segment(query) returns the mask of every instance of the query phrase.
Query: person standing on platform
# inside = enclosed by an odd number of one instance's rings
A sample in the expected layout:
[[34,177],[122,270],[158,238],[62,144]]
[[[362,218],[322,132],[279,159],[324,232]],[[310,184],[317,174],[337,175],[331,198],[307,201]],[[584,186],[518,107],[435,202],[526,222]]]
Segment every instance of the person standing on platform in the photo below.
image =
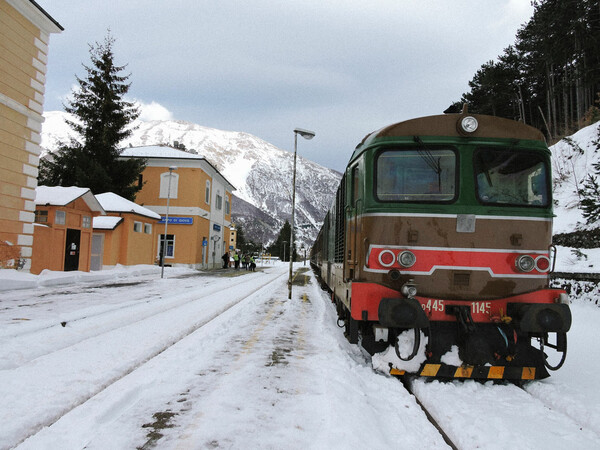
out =
[[223,267],[224,269],[228,268],[229,264],[229,253],[226,251],[222,257],[223,263]]

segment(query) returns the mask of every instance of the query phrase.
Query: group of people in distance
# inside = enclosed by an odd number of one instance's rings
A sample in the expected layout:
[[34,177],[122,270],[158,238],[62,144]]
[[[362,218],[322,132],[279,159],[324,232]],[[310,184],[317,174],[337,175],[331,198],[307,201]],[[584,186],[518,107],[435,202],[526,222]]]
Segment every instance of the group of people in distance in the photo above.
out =
[[234,252],[231,258],[229,252],[225,252],[222,257],[223,263],[223,268],[230,268],[233,261],[233,265],[236,270],[239,270],[241,264],[244,269],[251,271],[255,271],[256,265],[254,255],[250,254],[241,255],[240,252]]

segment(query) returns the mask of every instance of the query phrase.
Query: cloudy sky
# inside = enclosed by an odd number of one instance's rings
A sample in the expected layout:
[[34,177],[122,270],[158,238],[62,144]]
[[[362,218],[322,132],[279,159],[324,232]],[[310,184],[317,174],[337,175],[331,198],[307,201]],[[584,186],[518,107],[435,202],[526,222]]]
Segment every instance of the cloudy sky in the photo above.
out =
[[496,57],[515,40],[515,32],[533,15],[529,0],[155,0],[125,0],[116,2],[81,0],[37,0],[66,30],[51,37],[45,107],[46,111],[59,110],[75,83],[75,75],[85,76],[82,63],[89,64],[89,44],[103,41],[109,27],[116,40],[114,50],[117,64],[126,64],[132,85],[129,94],[144,105],[144,118],[183,120],[214,128],[251,133],[283,149],[293,151],[293,129],[298,127],[316,131],[316,138],[310,141],[299,140],[298,153],[336,171],[344,168],[356,144],[368,133],[389,124],[415,117],[440,113],[468,89],[468,82],[483,63]]

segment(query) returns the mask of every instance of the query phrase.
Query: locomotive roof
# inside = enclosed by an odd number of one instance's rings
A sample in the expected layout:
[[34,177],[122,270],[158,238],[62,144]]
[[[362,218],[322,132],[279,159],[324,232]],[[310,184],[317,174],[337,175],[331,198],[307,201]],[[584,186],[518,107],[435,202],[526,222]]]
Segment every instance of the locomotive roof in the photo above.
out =
[[[356,148],[351,160],[355,158],[361,151],[375,140],[381,138],[388,138],[408,136],[432,136],[482,138],[499,138],[525,140],[537,140],[545,143],[545,138],[542,132],[531,126],[512,120],[494,116],[463,113],[457,114],[451,114],[435,115],[412,119],[390,125],[367,135]],[[459,129],[461,120],[468,116],[476,118],[479,125],[476,131],[466,134]]]

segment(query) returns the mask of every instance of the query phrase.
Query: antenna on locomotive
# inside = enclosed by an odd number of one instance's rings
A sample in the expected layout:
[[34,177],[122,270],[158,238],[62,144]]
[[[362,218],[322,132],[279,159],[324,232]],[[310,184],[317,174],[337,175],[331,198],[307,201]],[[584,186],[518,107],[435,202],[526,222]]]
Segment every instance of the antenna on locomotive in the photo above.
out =
[[[461,113],[461,108],[460,104],[456,103],[452,103],[448,108],[443,111],[444,114],[457,114]],[[462,105],[462,115],[466,113],[465,107],[466,109],[466,103]]]

